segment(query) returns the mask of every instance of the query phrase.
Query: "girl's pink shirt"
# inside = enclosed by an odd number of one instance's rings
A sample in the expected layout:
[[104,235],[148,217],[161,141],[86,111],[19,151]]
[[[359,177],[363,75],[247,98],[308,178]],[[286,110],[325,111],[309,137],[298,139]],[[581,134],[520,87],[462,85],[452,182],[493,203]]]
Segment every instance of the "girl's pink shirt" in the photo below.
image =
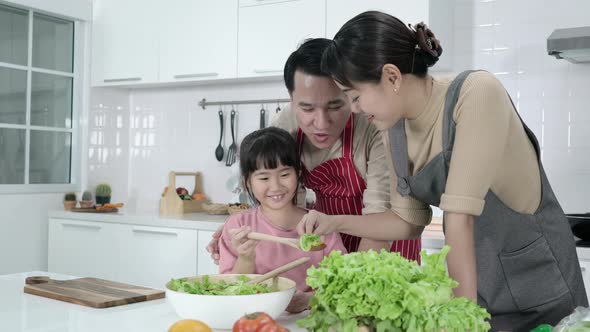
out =
[[[307,275],[306,272],[309,267],[318,265],[321,260],[333,250],[338,250],[345,254],[346,252],[340,236],[337,232],[327,235],[321,237],[326,246],[322,251],[306,252],[282,244],[266,241],[259,241],[256,247],[255,274],[263,274],[302,257],[311,257],[309,262],[284,273],[281,276],[288,278],[296,282],[298,290],[306,292],[312,289],[307,286],[305,279]],[[244,226],[248,226],[255,232],[263,233],[281,237],[292,238],[298,239],[299,235],[295,229],[290,230],[281,228],[272,224],[270,220],[263,215],[258,207],[230,216],[225,222],[219,244],[220,259],[219,264],[219,269],[220,273],[231,273],[238,256],[237,252],[233,247],[231,243],[230,229],[238,228]]]

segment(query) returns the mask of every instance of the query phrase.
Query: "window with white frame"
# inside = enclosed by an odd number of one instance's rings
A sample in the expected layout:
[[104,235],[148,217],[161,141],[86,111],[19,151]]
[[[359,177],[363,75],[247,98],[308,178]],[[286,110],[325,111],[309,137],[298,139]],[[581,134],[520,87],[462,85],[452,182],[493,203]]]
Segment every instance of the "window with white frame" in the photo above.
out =
[[74,62],[75,22],[33,11],[0,4],[0,188],[4,185],[58,185],[71,184],[73,180],[73,141],[76,129],[74,109],[75,69]]

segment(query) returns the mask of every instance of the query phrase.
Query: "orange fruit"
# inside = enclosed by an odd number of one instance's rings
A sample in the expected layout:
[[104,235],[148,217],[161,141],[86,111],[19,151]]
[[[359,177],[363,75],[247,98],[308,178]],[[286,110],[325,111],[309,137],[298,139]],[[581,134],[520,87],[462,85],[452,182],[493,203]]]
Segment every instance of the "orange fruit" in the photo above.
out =
[[192,195],[193,200],[205,200],[206,198],[205,194],[201,193],[196,193]]
[[197,320],[187,319],[183,319],[185,320],[180,320],[171,325],[167,332],[212,332],[212,330],[209,326],[202,322]]

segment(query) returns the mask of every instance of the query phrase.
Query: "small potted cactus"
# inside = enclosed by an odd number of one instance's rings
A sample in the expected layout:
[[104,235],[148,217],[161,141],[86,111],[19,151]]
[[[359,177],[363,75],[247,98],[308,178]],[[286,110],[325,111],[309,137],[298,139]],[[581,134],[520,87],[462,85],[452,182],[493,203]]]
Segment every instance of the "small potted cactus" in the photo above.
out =
[[64,203],[63,201],[64,206],[64,210],[68,210],[69,211],[76,207],[77,202],[77,198],[75,193],[73,192],[69,192],[64,195]]
[[95,192],[96,202],[97,205],[101,205],[105,204],[110,203],[111,195],[111,189],[110,185],[105,183],[102,183],[97,185]]
[[90,191],[87,190],[83,192],[81,201],[80,202],[80,206],[83,208],[91,208],[94,206],[93,197]]

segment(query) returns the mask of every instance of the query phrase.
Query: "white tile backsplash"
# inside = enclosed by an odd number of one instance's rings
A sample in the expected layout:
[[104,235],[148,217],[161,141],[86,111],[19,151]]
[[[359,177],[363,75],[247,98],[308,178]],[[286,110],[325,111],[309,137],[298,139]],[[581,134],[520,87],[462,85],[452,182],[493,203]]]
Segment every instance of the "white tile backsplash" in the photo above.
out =
[[[188,87],[138,89],[125,92],[128,102],[125,121],[126,131],[125,164],[108,167],[102,162],[100,169],[94,164],[89,165],[89,180],[119,166],[128,167],[128,173],[114,174],[110,182],[117,183],[117,187],[125,193],[120,196],[125,200],[130,209],[151,212],[158,211],[160,195],[168,182],[168,174],[171,170],[190,172],[199,171],[203,173],[204,191],[213,201],[222,202],[237,201],[239,193],[234,192],[239,183],[239,172],[237,163],[229,167],[215,159],[214,151],[219,142],[220,129],[218,116],[219,106],[209,106],[204,111],[197,103],[203,98],[213,101],[226,101],[248,99],[283,99],[289,97],[282,82],[274,82]],[[237,144],[245,135],[259,127],[259,111],[263,105],[238,105],[234,108],[237,112],[235,126]],[[224,106],[224,133],[222,144],[226,153],[231,142],[230,121],[231,106]],[[115,104],[109,90],[93,89],[95,98],[106,99],[102,106]],[[177,186],[182,186],[192,191],[194,187],[194,177],[177,177]],[[93,107],[90,117],[116,116],[117,113],[105,112],[103,108]],[[268,110],[266,120],[267,126],[272,119],[278,104],[272,103],[263,106]],[[104,141],[106,150],[112,146]],[[286,104],[279,104],[283,109]]]
[[[550,1],[526,0],[455,0],[454,62],[456,71],[474,68],[481,68],[496,73],[510,94],[527,124],[536,134],[543,147],[543,162],[552,185],[566,212],[590,212],[590,105],[590,64],[574,64],[548,56],[546,52],[546,39],[555,28],[590,25],[590,2],[579,0]],[[131,208],[157,211],[161,191],[167,184],[167,175],[170,170],[203,172],[205,193],[215,201],[237,200],[237,194],[231,191],[238,185],[238,166],[227,167],[215,159],[214,151],[219,139],[218,106],[211,106],[203,111],[198,105],[199,99],[220,100],[287,98],[287,93],[282,82],[267,82],[127,90],[94,89],[89,120],[89,185],[104,180],[113,183],[114,199],[126,201]],[[258,126],[260,104],[235,107],[238,112],[237,140]],[[223,145],[226,152],[231,142],[229,127],[229,107],[222,107],[225,114],[225,131]],[[178,178],[178,184],[192,189],[192,179]],[[272,117],[277,104],[266,105]]]
[[[548,0],[497,0],[493,1],[471,0],[457,0],[455,11],[457,37],[454,44],[460,51],[455,62],[457,71],[468,69],[463,63],[468,63],[464,50],[472,49],[473,58],[470,63],[476,68],[486,69],[497,74],[516,104],[523,118],[542,144],[542,159],[551,184],[566,212],[590,212],[590,142],[590,95],[587,90],[590,85],[590,64],[574,64],[548,56],[546,49],[546,39],[554,29],[590,25],[590,18],[587,14],[590,6],[590,2],[579,0],[552,1]],[[492,47],[491,51],[481,47]]]

